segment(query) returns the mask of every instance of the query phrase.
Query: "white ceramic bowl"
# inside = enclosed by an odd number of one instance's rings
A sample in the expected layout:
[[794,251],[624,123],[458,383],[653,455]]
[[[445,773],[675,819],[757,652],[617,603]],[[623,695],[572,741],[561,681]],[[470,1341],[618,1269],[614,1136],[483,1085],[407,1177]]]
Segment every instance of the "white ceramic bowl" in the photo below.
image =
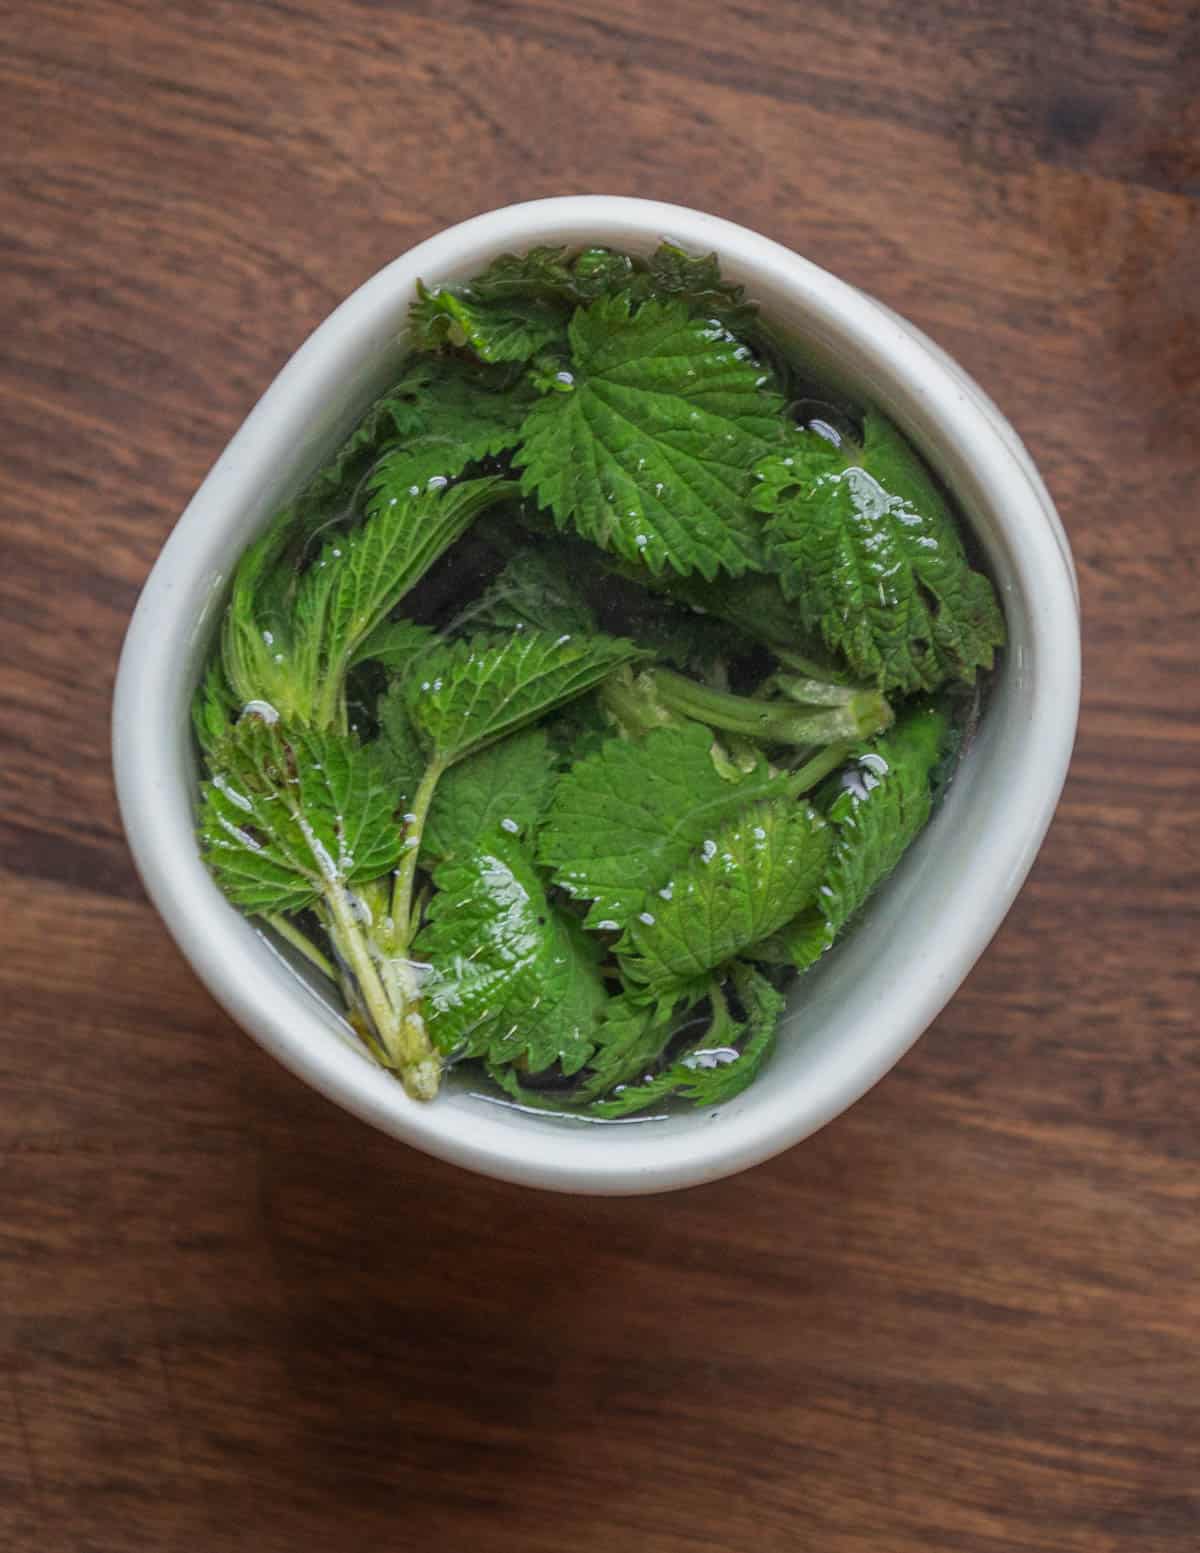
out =
[[[1049,496],[1016,434],[974,382],[915,328],[847,284],[749,229],[688,209],[624,197],[549,198],[474,217],[423,243],[373,277],[337,309],[292,357],[232,440],[171,533],[140,597],[122,654],[114,706],[114,760],[122,815],[136,863],[150,895],[186,957],[224,1008],[288,1068],[346,1109],[410,1145],[485,1174],[555,1190],[615,1194],[660,1191],[712,1180],[752,1165],[804,1139],[856,1100],[897,1061],[945,1005],[995,932],[1031,866],[1057,803],[1074,739],[1079,689],[1079,606],[1068,545]],[[1010,639],[984,723],[936,817],[846,943],[796,985],[771,1066],[745,1094],[721,1109],[638,1123],[587,1124],[526,1113],[451,1085],[433,1104],[421,1105],[356,1049],[336,1010],[274,944],[225,902],[200,861],[192,830],[196,767],[189,731],[189,704],[232,570],[242,550],[386,384],[402,354],[407,311],[416,282],[468,279],[497,254],[549,243],[600,244],[646,253],[665,235],[696,252],[717,251],[724,270],[805,345],[822,371],[889,413],[941,473],[982,545],[1003,597]]]

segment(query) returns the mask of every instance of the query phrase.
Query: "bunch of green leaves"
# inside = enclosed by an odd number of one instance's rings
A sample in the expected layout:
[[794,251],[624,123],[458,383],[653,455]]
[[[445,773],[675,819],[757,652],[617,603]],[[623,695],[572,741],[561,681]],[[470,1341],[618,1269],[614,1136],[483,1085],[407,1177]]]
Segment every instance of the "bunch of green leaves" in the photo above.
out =
[[943,710],[903,698],[976,675],[1003,636],[991,584],[970,566],[941,492],[893,428],[868,411],[860,444],[796,426],[777,387],[791,380],[765,324],[715,263],[665,244],[647,260],[599,249],[504,255],[468,284],[420,291],[411,314],[413,356],[336,452],[243,555],[193,714],[206,765],[198,825],[207,862],[231,903],[265,920],[337,986],[365,1047],[419,1099],[431,1097],[447,1064],[472,1063],[521,1104],[613,1119],[677,1100],[705,1106],[734,1098],[768,1061],[788,977],[811,966],[847,927],[926,822],[955,737]]

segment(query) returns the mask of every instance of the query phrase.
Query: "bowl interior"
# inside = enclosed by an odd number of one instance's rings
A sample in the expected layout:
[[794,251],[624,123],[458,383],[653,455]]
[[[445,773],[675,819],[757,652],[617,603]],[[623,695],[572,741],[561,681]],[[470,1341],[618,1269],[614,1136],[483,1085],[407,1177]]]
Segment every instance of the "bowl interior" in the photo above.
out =
[[[118,786],[131,845],[147,887],[179,943],[216,996],[263,1044],[308,1081],[375,1125],[447,1159],[503,1177],[561,1189],[627,1192],[681,1186],[726,1174],[797,1141],[844,1108],[894,1063],[946,1001],[996,928],[1036,853],[1066,772],[1078,693],[1078,630],[1068,560],[1045,490],[1014,452],[1015,436],[965,379],[898,319],[843,283],[751,232],[694,212],[632,200],[566,199],[510,208],[453,228],[385,269],[344,304],[293,358],[227,449],[164,548],[131,626],[119,678],[113,728]],[[744,1095],[719,1109],[616,1123],[558,1119],[512,1106],[454,1074],[436,1103],[421,1107],[364,1057],[321,980],[227,905],[199,861],[191,829],[197,774],[187,712],[238,555],[389,382],[402,358],[406,311],[418,276],[434,283],[468,278],[497,253],[545,242],[604,242],[644,254],[666,235],[694,250],[717,250],[724,268],[800,346],[818,371],[854,397],[875,402],[899,423],[945,480],[983,551],[1004,603],[1009,634],[984,721],[938,813],[847,940],[794,986],[771,1066]]]

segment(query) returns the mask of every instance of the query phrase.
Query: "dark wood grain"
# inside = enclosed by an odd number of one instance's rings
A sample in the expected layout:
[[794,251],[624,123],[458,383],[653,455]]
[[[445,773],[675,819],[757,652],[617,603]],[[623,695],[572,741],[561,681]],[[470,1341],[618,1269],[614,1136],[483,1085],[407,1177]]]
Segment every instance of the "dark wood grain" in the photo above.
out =
[[[0,253],[6,319],[1,333],[0,852],[5,893],[0,971],[0,1547],[19,1553],[271,1553],[314,1548],[761,1553],[1182,1553],[1200,1546],[1200,1056],[1196,1016],[1200,915],[1200,575],[1200,11],[1181,0],[704,5],[698,0],[276,0],[27,0],[0,8]],[[889,1080],[813,1141],[744,1177],[670,1198],[626,1202],[552,1199],[476,1179],[404,1150],[339,1113],[272,1064],[210,1003],[144,901],[121,840],[108,772],[108,703],[116,655],[134,597],[178,511],[275,370],[335,301],[387,259],[456,218],[518,198],[572,191],[626,191],[707,207],[777,237],[904,310],[964,361],[1015,419],[1059,500],[1078,558],[1086,621],[1086,700],[1074,767],[1058,818],[1026,891],[959,997]]]

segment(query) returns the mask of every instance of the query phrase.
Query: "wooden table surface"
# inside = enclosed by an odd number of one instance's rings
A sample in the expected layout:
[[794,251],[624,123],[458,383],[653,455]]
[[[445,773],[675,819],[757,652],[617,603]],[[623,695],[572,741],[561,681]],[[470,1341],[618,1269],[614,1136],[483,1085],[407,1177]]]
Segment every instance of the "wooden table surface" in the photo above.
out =
[[[1197,1042],[1200,507],[1200,12],[1187,0],[1009,0],[1009,4],[523,0],[22,0],[6,5],[0,76],[2,591],[0,855],[5,891],[0,979],[0,1547],[20,1553],[285,1553],[324,1548],[540,1553],[875,1553],[1192,1550],[1200,1546],[1200,1046]],[[242,1036],[195,981],[144,898],[122,841],[108,771],[108,712],[115,657],[138,590],[178,512],[271,376],[335,302],[385,261],[452,221],[507,201],[570,191],[628,192],[702,206],[762,230],[886,299],[957,355],[1015,420],[1059,501],[1078,559],[1086,621],[1085,706],[1073,772],[1045,850],[1007,923],[950,1008],[885,1083],[813,1140],[740,1178],[675,1196],[630,1201],[558,1199],[476,1179],[377,1136],[303,1087]]]

